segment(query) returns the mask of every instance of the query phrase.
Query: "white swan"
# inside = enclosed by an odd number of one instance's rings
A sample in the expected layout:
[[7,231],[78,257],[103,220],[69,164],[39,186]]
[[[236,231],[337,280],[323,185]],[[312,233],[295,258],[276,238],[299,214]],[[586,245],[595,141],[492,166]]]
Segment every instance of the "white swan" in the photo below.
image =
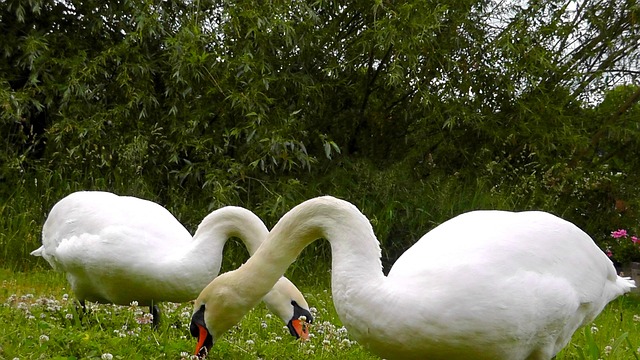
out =
[[379,356],[389,359],[550,359],[567,344],[575,330],[593,320],[610,301],[634,287],[633,281],[618,277],[611,262],[586,234],[574,225],[553,215],[542,212],[473,211],[456,217],[430,231],[400,257],[385,278],[382,271],[379,245],[368,219],[352,204],[332,197],[320,197],[303,202],[283,216],[257,251],[244,265],[213,280],[201,293],[195,303],[191,326],[200,327],[208,339],[199,338],[198,345],[206,353],[214,341],[238,321],[269,289],[308,244],[319,238],[328,239],[332,250],[332,294],[337,313],[353,338]]
[[[243,241],[250,254],[254,253],[268,233],[266,226],[254,213],[244,208],[228,206],[214,211],[203,219],[194,236],[165,208],[153,202],[133,197],[121,196],[106,192],[87,191],[73,193],[56,203],[51,210],[43,227],[42,236],[43,245],[30,254],[43,257],[54,269],[65,273],[73,291],[84,308],[84,300],[125,305],[137,300],[140,305],[150,305],[157,324],[158,314],[152,305],[162,301],[183,302],[195,299],[201,290],[218,274],[221,265],[223,248],[228,238],[237,237]],[[283,277],[277,280],[272,290],[265,296],[264,300],[268,308],[287,323],[293,336],[308,337],[308,332],[302,331],[298,319],[301,313],[311,321],[308,305],[301,293],[289,280]]]

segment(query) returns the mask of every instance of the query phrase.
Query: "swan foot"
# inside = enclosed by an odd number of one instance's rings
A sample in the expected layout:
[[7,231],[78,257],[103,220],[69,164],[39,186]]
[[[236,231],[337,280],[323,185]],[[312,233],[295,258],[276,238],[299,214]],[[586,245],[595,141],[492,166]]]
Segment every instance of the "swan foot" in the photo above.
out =
[[150,308],[150,313],[152,314],[153,318],[152,322],[153,328],[157,330],[160,322],[160,310],[158,306],[153,304],[153,301],[152,303],[149,308]]
[[88,311],[86,305],[85,300],[78,300],[78,302],[75,307],[78,318],[81,323],[83,322],[84,318]]

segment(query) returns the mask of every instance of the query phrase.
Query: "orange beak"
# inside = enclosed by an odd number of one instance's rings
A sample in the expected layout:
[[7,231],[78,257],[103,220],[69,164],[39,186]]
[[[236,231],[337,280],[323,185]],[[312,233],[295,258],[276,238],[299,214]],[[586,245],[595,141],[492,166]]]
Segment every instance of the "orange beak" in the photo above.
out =
[[292,320],[292,324],[295,330],[299,336],[302,340],[308,340],[309,338],[309,327],[310,327],[308,323],[299,319],[294,319],[296,320]]
[[[205,327],[201,326],[202,325],[197,325],[199,330],[198,342],[195,351],[194,355],[198,355],[199,356],[204,354],[201,354],[201,349],[202,351],[203,347],[206,349],[205,345],[205,341],[207,337],[208,333]],[[206,356],[206,351],[204,355]]]

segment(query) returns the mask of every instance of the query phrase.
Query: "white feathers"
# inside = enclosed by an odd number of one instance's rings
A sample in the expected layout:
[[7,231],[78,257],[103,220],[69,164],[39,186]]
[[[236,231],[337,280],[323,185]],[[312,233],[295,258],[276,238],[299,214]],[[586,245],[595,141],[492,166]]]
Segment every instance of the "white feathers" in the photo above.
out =
[[[609,301],[629,290],[633,283],[617,276],[611,262],[586,234],[574,225],[550,214],[538,212],[475,211],[453,218],[429,232],[401,256],[385,278],[382,273],[379,257],[379,244],[366,217],[348,202],[329,197],[320,197],[303,202],[284,215],[255,254],[240,268],[214,280],[199,296],[225,315],[225,297],[245,298],[246,308],[233,307],[235,319],[225,318],[227,327],[248,311],[255,302],[278,278],[309,243],[319,238],[328,239],[332,249],[332,288],[334,304],[341,320],[355,339],[381,357],[391,359],[549,359],[565,346],[576,329],[592,321]],[[206,323],[218,323],[217,314],[211,314]]]
[[[164,301],[183,302],[195,299],[199,293],[219,272],[224,244],[231,236],[240,238],[252,254],[268,233],[268,229],[258,217],[247,209],[229,206],[214,211],[204,218],[193,237],[168,210],[153,202],[133,197],[121,196],[105,192],[76,192],[60,200],[52,209],[43,227],[43,246],[33,251],[31,255],[41,256],[55,269],[65,273],[77,299],[126,305],[136,300],[141,306]],[[307,305],[300,293],[286,278],[276,287],[276,292],[287,294],[296,299],[302,307]],[[291,304],[278,295],[273,302],[268,304],[281,318],[293,312]]]

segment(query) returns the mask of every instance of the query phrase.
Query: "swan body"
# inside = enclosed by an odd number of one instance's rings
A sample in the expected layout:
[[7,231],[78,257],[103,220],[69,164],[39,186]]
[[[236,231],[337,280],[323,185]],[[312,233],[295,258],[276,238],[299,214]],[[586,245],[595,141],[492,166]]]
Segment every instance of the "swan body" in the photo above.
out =
[[[239,237],[252,255],[269,232],[266,226],[254,213],[244,208],[229,206],[216,210],[204,217],[193,237],[167,209],[153,202],[137,198],[96,191],[73,192],[55,204],[51,210],[43,227],[42,236],[43,245],[30,254],[43,257],[54,269],[65,273],[73,291],[82,304],[85,300],[123,305],[136,301],[141,305],[150,305],[165,301],[182,302],[193,300],[210,281],[217,276],[221,265],[223,248],[228,238]],[[308,311],[308,305],[299,290],[284,276],[265,297],[265,302],[270,310],[287,322],[293,317],[295,309],[290,302],[295,301],[303,311]]]
[[[196,308],[205,307],[204,322],[212,337],[218,336],[234,324],[261,298],[308,244],[319,238],[328,239],[332,250],[332,295],[338,315],[352,337],[378,356],[389,359],[550,359],[568,343],[575,330],[592,321],[610,301],[634,287],[633,281],[618,276],[611,262],[587,234],[571,223],[545,212],[474,211],[457,216],[427,233],[398,259],[387,276],[383,275],[378,242],[366,217],[353,204],[331,197],[319,197],[300,204],[283,216],[254,255],[242,266],[213,280],[201,293],[195,303]],[[241,298],[246,301],[227,302],[228,298]]]

